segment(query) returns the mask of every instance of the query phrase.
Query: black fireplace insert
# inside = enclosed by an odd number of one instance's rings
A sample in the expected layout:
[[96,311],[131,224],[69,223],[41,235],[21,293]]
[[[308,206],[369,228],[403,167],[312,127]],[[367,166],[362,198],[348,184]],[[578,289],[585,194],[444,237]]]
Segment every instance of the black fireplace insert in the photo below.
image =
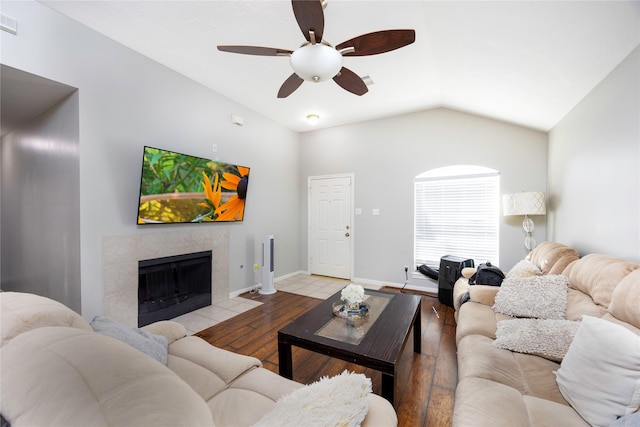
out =
[[139,261],[138,312],[138,326],[141,327],[160,320],[168,320],[200,308],[211,305],[212,273],[212,250],[194,253]]

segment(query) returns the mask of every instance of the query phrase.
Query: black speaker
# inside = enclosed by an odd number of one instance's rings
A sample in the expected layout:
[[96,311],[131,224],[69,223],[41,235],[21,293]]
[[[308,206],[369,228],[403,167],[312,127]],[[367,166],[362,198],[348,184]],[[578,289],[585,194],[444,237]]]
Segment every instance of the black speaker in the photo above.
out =
[[440,263],[438,281],[438,300],[444,304],[453,307],[453,286],[460,276],[463,268],[474,267],[474,263],[473,259],[467,259],[450,255],[446,255],[441,258]]

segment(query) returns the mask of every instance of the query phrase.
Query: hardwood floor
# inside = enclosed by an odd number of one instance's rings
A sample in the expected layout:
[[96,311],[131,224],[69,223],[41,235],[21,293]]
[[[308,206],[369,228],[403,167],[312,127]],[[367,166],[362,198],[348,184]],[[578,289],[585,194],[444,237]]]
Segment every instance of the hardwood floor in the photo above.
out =
[[[420,355],[413,352],[410,338],[399,363],[395,405],[400,427],[433,426],[451,426],[455,389],[457,378],[457,365],[455,341],[455,322],[453,316],[453,309],[438,302],[436,297],[422,295],[422,351]],[[275,294],[260,296],[259,300],[264,304],[196,334],[215,346],[239,353],[253,356],[261,360],[265,368],[278,374],[277,331],[310,308],[318,304],[322,300],[280,291]],[[364,374],[372,379],[374,393],[380,394],[381,376],[379,372],[298,348],[293,346],[293,366],[294,380],[306,384],[316,381],[322,377],[336,375],[346,369]],[[388,291],[397,292],[395,288],[383,288]],[[244,297],[251,298],[247,293]]]

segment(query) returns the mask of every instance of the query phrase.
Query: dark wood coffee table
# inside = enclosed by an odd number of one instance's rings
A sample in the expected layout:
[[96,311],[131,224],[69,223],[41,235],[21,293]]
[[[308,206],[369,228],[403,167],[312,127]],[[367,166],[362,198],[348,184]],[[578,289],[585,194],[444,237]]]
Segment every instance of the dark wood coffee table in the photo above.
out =
[[336,319],[332,312],[332,303],[340,300],[340,291],[335,294],[278,331],[279,372],[282,376],[293,380],[292,345],[377,370],[382,372],[382,395],[393,404],[396,381],[397,364],[413,326],[413,350],[417,353],[421,353],[421,300],[420,296],[369,290],[365,290],[365,294],[381,298],[387,298],[386,305],[367,326],[368,330],[358,343],[352,344],[344,340],[331,338],[318,334],[326,330],[326,325]]

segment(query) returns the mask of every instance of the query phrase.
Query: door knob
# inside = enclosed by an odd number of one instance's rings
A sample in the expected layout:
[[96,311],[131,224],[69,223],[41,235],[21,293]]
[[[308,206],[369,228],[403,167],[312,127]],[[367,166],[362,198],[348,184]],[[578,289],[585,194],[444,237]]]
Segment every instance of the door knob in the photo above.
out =
[[346,234],[345,232],[345,237],[349,237],[350,235],[351,234],[347,232]]

